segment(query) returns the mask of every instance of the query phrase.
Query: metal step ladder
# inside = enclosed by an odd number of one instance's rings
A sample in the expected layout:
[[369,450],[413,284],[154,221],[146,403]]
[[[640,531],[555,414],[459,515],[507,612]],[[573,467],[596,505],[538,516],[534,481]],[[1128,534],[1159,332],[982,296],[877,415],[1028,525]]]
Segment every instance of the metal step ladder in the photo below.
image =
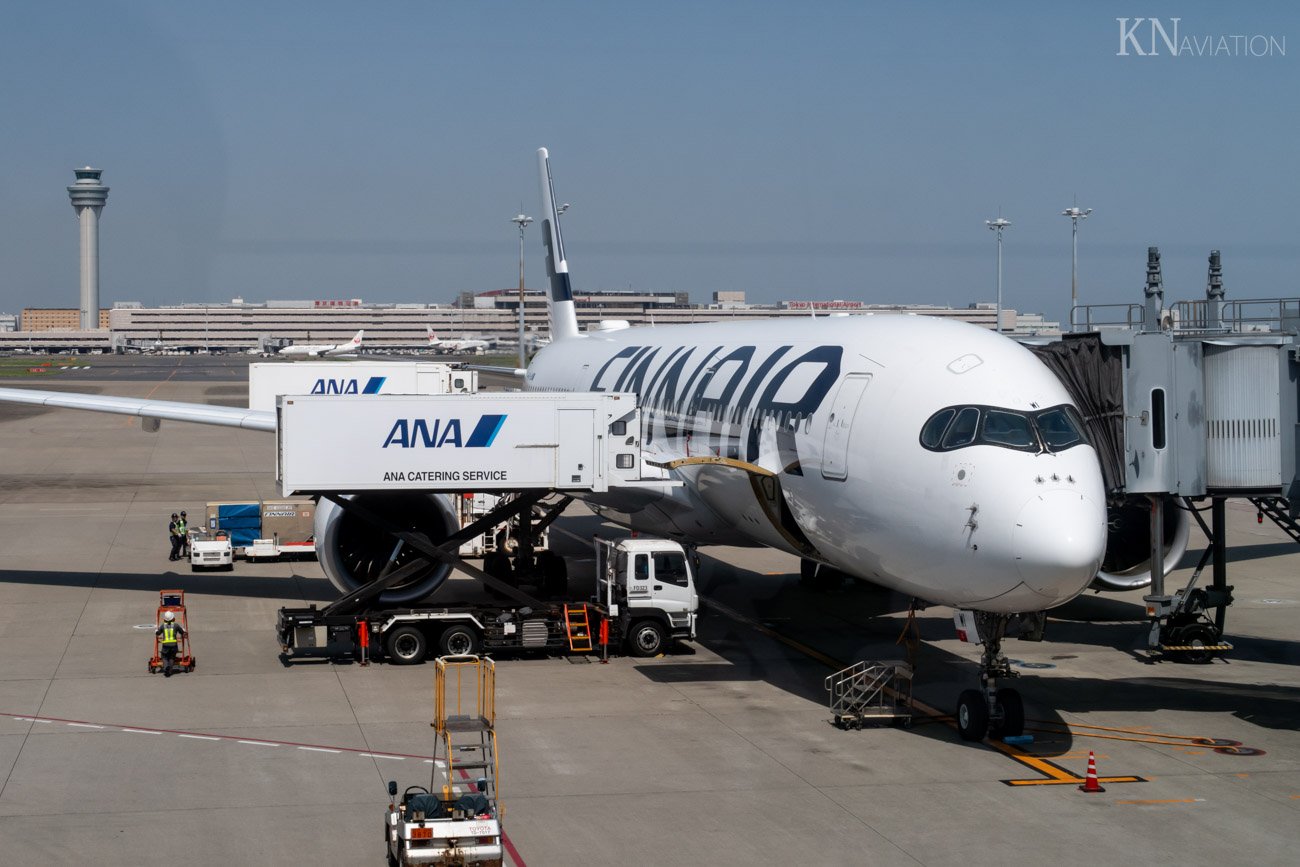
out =
[[436,791],[440,760],[445,762],[444,799],[450,799],[453,789],[484,794],[495,807],[497,817],[504,814],[499,792],[499,766],[495,725],[495,664],[490,658],[467,655],[441,657],[436,660],[435,687],[435,715],[431,724],[436,733],[430,791]]
[[572,652],[590,652],[594,649],[588,614],[588,607],[584,602],[572,605],[565,603],[565,616],[566,630],[569,647]]
[[1300,543],[1300,525],[1292,515],[1290,509],[1288,499],[1277,497],[1261,497],[1259,498],[1248,498],[1251,503],[1255,505],[1260,514],[1268,517],[1295,541]]
[[828,692],[828,701],[835,725],[842,728],[859,728],[865,722],[898,722],[909,726],[912,718],[912,691],[913,669],[908,663],[901,661],[876,662],[862,661],[825,678],[824,684]]

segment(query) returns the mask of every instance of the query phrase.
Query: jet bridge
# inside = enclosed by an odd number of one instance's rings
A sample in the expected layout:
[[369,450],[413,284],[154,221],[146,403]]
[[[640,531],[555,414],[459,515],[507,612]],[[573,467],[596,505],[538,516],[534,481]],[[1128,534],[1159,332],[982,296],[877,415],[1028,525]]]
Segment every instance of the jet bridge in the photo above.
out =
[[[1148,512],[1152,582],[1145,600],[1152,625],[1148,646],[1202,662],[1231,647],[1222,641],[1226,607],[1233,601],[1226,581],[1225,502],[1228,497],[1247,498],[1300,542],[1297,415],[1300,393],[1300,299],[1225,301],[1219,252],[1211,253],[1206,300],[1164,305],[1159,250],[1149,248],[1144,304],[1082,306],[1071,311],[1073,331],[1050,343],[1028,338],[1031,349],[1057,373],[1082,410],[1092,443],[1097,446],[1112,507],[1112,522],[1143,509]],[[1184,509],[1202,528],[1211,542],[1187,586],[1169,595],[1164,586],[1164,555],[1172,534],[1186,521],[1175,509]],[[1213,561],[1212,584],[1204,589],[1194,587],[1210,557]],[[1208,500],[1212,526],[1207,526],[1196,503]]]

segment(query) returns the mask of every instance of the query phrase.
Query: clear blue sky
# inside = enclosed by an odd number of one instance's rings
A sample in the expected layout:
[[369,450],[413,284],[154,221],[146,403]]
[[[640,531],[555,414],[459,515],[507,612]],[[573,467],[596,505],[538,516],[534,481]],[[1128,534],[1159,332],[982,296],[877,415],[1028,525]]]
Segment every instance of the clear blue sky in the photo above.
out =
[[[1293,212],[1300,175],[1300,14],[1294,4],[1108,3],[437,2],[187,2],[11,3],[0,31],[0,310],[76,304],[77,234],[65,190],[75,165],[98,165],[112,190],[102,223],[104,302],[346,297],[446,302],[458,291],[509,287],[517,281],[516,211],[538,215],[534,149],[550,147],[558,197],[574,205],[565,219],[566,241],[577,288],[684,290],[700,301],[717,289],[744,289],[752,300],[836,298],[963,305],[995,295],[995,245],[983,222],[1001,212],[1014,222],[1005,239],[1006,305],[1065,318],[1069,293],[1070,222],[1059,214],[1074,198],[1096,212],[1080,229],[1080,296],[1089,302],[1139,302],[1147,245],[1163,247],[1168,298],[1202,297],[1208,249],[1222,247],[1230,298],[1300,296],[1300,251]],[[1286,56],[1119,56],[1119,16],[1179,17],[1182,36],[1260,34],[1286,40]],[[544,283],[537,226],[528,231],[528,283]]]

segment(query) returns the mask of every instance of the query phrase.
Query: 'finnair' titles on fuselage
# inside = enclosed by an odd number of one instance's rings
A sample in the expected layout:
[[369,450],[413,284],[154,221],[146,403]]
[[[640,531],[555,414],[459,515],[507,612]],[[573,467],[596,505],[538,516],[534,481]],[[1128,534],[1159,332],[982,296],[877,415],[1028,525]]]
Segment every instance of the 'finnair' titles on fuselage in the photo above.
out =
[[785,322],[748,322],[599,332],[550,344],[538,353],[528,371],[528,387],[543,390],[635,391],[643,404],[643,446],[652,459],[687,484],[663,493],[610,494],[591,501],[604,515],[644,531],[721,543],[770,545],[926,599],[990,611],[1036,610],[1062,603],[1082,591],[1094,575],[1105,549],[1105,497],[1096,454],[1083,438],[1069,396],[1055,376],[1021,345],[975,326],[922,317],[872,316]]

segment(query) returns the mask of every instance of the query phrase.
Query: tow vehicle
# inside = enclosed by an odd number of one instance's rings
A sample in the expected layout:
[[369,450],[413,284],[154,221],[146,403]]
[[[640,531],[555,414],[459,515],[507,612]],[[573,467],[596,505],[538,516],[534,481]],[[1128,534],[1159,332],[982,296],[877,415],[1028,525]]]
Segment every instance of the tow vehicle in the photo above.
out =
[[426,864],[499,866],[503,864],[503,808],[499,799],[499,765],[495,724],[495,666],[491,659],[470,655],[440,657],[436,664],[434,721],[436,739],[429,787],[408,786],[399,801],[397,781],[388,781],[390,802],[385,818],[385,837],[389,867]]

